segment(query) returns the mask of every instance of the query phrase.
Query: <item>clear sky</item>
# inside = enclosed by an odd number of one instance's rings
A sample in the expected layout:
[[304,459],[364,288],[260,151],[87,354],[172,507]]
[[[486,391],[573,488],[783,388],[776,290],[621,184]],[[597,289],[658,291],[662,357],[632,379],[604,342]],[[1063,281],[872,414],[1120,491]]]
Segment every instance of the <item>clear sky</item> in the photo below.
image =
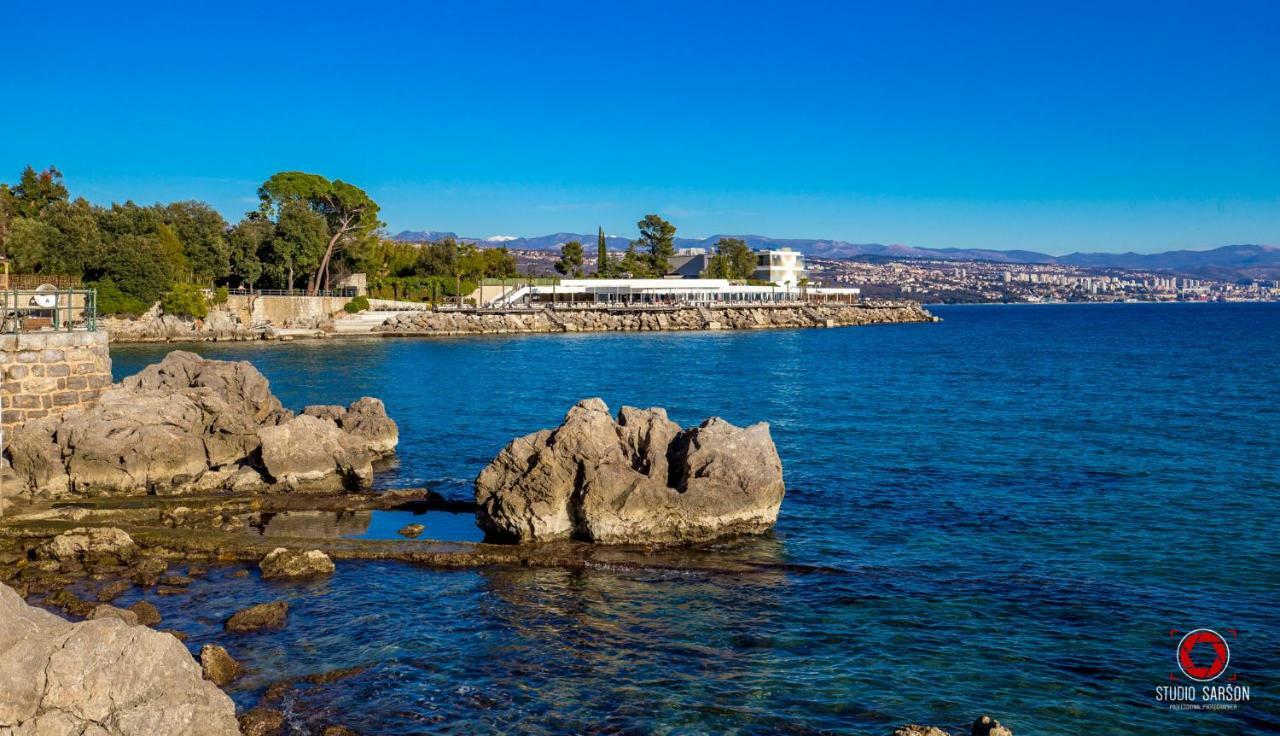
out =
[[425,2],[115,3],[73,2],[9,2],[0,7],[0,175],[12,182],[25,164],[60,167],[72,191],[96,202],[204,199],[233,219],[254,205],[255,186],[278,169],[303,169],[360,184],[381,203],[389,229],[453,230],[468,236],[605,230],[629,235],[644,212],[660,212],[690,236],[743,233],[946,247],[1029,248],[1048,252],[1206,248],[1231,243],[1280,243],[1280,2],[770,2]]

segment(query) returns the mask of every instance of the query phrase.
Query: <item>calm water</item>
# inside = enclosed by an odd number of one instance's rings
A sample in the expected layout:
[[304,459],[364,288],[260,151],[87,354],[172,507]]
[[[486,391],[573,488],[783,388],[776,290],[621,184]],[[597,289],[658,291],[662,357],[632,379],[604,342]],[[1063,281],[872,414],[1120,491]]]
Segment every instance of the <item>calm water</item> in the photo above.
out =
[[[402,564],[343,562],[326,582],[265,585],[218,569],[183,597],[153,597],[169,624],[190,633],[190,647],[218,640],[254,669],[232,695],[249,706],[271,680],[361,664],[365,670],[336,684],[306,689],[286,702],[299,734],[338,721],[366,733],[882,733],[911,720],[958,727],[981,712],[995,713],[1018,734],[1256,733],[1280,730],[1280,307],[1256,305],[937,307],[942,324],[741,333],[591,335],[194,346],[207,357],[252,359],[287,405],[347,402],[366,394],[382,397],[402,430],[398,465],[379,476],[383,487],[430,485],[449,496],[468,498],[475,473],[512,437],[554,424],[580,398],[599,394],[613,407],[661,405],[686,425],[716,413],[736,422],[770,421],[789,487],[776,534],[723,552],[781,565],[748,575],[507,569],[436,571]],[[1174,713],[1156,702],[1154,692],[1177,669],[1169,629],[1238,628],[1230,664],[1253,698],[1238,713]],[[279,597],[293,601],[286,632],[232,638],[219,630],[222,618],[247,604]],[[130,374],[168,349],[151,346],[114,349],[116,376]]]

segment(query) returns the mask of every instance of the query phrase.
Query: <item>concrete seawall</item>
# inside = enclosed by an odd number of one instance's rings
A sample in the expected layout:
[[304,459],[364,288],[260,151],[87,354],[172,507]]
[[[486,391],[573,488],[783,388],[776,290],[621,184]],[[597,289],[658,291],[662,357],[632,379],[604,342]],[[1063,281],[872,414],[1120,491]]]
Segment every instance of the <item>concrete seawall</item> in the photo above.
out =
[[443,311],[394,315],[375,330],[375,334],[413,336],[624,331],[674,331],[826,327],[936,321],[935,317],[915,302],[877,302],[858,305],[787,304],[754,306],[734,306],[724,305],[575,308],[466,311],[459,312]]

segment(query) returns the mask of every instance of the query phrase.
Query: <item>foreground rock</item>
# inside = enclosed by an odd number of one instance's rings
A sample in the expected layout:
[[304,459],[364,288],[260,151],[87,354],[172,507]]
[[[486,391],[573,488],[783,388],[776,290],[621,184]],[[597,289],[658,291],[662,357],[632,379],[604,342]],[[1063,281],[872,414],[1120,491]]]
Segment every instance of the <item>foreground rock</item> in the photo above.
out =
[[291,551],[285,548],[275,548],[263,558],[259,565],[263,579],[307,577],[332,574],[336,567],[327,554],[320,550],[298,551]]
[[109,617],[72,624],[48,612],[26,605],[10,587],[0,585],[0,732],[20,734],[85,734],[119,736],[223,736],[238,732],[233,702],[212,683],[202,679],[199,667],[179,641],[171,636]]
[[356,490],[370,485],[373,460],[393,451],[399,436],[381,401],[366,397],[347,407],[310,407],[297,417],[282,407],[265,378],[248,362],[205,360],[190,352],[177,351],[104,392],[96,406],[25,423],[14,430],[7,449],[20,492],[31,498],[57,498],[72,495],[159,495],[219,491],[253,492],[272,491],[294,492]]
[[664,410],[623,407],[615,421],[601,399],[587,399],[574,406],[558,429],[541,431],[512,441],[476,478],[477,522],[493,541],[528,542],[570,538],[601,543],[697,542],[732,534],[765,532],[774,525],[784,493],[781,463],[765,422],[741,429],[717,417],[685,430],[669,420]]
[[276,601],[268,603],[259,604],[240,611],[232,615],[224,624],[224,628],[229,631],[239,633],[244,633],[267,629],[277,629],[284,628],[287,622],[288,604],[284,601]]
[[215,644],[205,644],[200,651],[200,659],[202,674],[208,680],[220,686],[225,686],[238,677],[241,671],[241,665],[222,647]]

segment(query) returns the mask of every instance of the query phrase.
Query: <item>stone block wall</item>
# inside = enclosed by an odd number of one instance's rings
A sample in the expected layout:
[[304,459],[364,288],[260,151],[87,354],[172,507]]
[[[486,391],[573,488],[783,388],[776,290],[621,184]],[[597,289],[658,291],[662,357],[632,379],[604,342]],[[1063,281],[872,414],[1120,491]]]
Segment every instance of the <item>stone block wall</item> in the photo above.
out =
[[104,390],[112,384],[111,363],[106,331],[93,332],[42,332],[0,335],[0,394],[3,427],[9,428],[28,420],[59,414],[69,409],[93,404]]

